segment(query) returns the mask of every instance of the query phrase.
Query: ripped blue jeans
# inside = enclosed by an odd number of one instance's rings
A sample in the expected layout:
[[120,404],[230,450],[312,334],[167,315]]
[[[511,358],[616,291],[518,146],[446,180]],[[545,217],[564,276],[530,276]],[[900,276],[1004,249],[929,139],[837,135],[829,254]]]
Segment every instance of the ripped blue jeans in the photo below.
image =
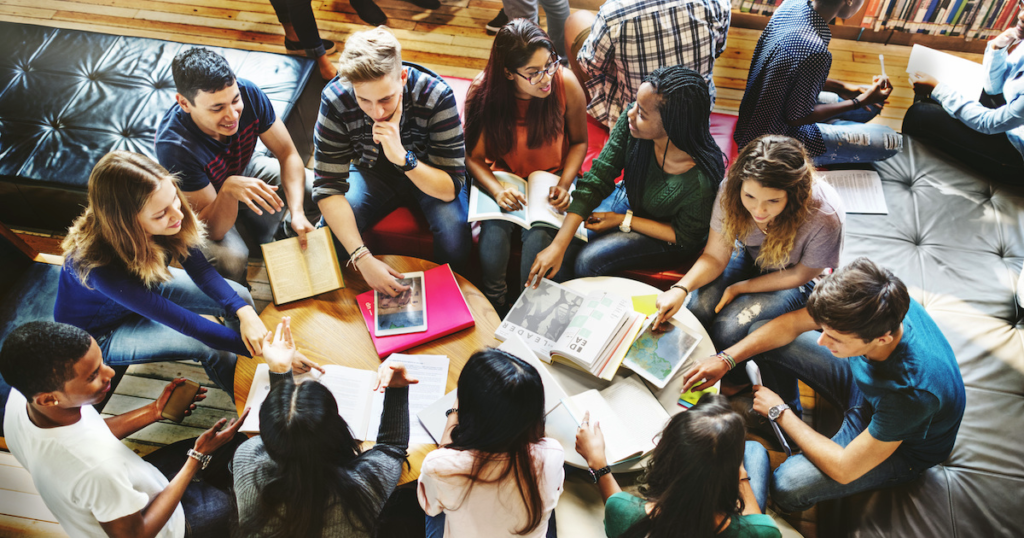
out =
[[[712,282],[690,293],[686,301],[686,306],[702,324],[708,332],[717,350],[726,349],[746,337],[751,325],[761,320],[770,320],[788,312],[802,308],[814,287],[813,281],[795,288],[770,292],[753,293],[737,296],[716,315],[715,310],[726,288],[735,283],[751,279],[764,274],[744,248],[734,253],[722,274]],[[739,383],[746,383],[745,370],[741,368],[733,371],[741,373],[743,377],[729,380]]]
[[[832,164],[876,162],[890,158],[902,149],[902,136],[887,126],[867,123],[881,112],[882,107],[877,105],[869,105],[866,110],[862,107],[835,117],[824,123],[816,124],[822,136],[826,151],[813,159],[815,166],[827,166]],[[837,94],[830,92],[821,92],[816,101],[820,104],[834,104],[843,100]]]

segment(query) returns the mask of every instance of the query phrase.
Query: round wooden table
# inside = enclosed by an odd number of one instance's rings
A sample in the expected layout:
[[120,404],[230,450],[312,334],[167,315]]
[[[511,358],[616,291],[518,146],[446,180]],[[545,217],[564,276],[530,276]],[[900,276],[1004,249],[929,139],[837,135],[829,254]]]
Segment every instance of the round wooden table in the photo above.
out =
[[[373,345],[366,325],[356,303],[356,296],[371,289],[359,273],[350,267],[343,267],[345,288],[306,299],[278,306],[272,304],[266,307],[260,316],[267,328],[272,330],[286,316],[290,316],[293,335],[300,350],[310,359],[321,364],[333,364],[376,371],[381,362]],[[458,283],[476,322],[475,326],[409,349],[403,353],[446,355],[450,360],[446,392],[454,390],[462,369],[471,355],[484,347],[499,344],[493,337],[500,320],[484,295],[471,282],[456,274]],[[239,414],[243,411],[257,364],[264,362],[262,358],[239,357],[236,367],[234,389],[236,404]],[[377,257],[401,273],[423,271],[436,267],[435,263],[411,257],[390,255]],[[411,469],[404,467],[400,483],[410,482],[418,477],[420,465],[426,454],[435,449],[436,445],[414,445],[409,448]]]

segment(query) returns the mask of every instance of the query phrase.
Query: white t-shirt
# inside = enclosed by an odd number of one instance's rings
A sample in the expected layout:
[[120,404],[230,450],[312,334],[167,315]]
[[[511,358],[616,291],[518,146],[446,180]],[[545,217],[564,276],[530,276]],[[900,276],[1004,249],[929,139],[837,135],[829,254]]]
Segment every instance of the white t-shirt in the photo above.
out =
[[[444,537],[483,537],[492,538],[520,536],[514,532],[523,527],[526,521],[526,509],[514,479],[511,475],[501,482],[489,483],[478,481],[470,489],[471,479],[461,476],[472,471],[476,452],[441,448],[428,454],[424,460],[418,486],[419,501],[427,515],[434,516],[444,512],[446,516]],[[551,511],[555,508],[563,488],[564,472],[564,452],[557,440],[545,438],[532,447],[544,512],[540,526],[523,538],[539,538],[546,535]],[[484,480],[496,478],[504,467],[503,463],[492,463],[480,473]]]
[[[168,481],[158,469],[141,458],[114,436],[103,420],[92,406],[81,407],[81,420],[68,426],[44,429],[38,427],[29,419],[24,395],[12,388],[5,410],[4,430],[10,451],[29,472],[43,500],[66,532],[72,536],[107,538],[99,523],[112,521],[138,512],[144,508],[168,485]],[[180,502],[169,520],[156,537],[163,538],[185,537],[185,518]]]

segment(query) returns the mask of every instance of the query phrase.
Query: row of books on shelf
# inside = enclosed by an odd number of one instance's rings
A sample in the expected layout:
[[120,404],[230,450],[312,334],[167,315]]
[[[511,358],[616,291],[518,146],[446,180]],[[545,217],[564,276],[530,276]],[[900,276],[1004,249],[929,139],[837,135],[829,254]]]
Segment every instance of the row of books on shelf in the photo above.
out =
[[[876,31],[889,30],[930,35],[941,35],[971,39],[987,39],[997,35],[1014,25],[1021,6],[1020,0],[868,0],[864,9],[864,16],[859,27]],[[731,0],[731,8],[739,12],[770,16],[785,0]]]

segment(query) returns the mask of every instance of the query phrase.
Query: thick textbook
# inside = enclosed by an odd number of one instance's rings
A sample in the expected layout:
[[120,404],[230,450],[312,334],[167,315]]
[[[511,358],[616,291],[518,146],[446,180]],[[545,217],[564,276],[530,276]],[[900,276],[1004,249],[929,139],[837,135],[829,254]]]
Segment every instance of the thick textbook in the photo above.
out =
[[344,281],[329,228],[323,227],[307,233],[307,249],[302,251],[298,238],[290,238],[261,245],[275,304],[282,304],[338,289],[344,287]]
[[[549,188],[558,184],[558,178],[551,176],[536,176],[528,182],[514,174],[503,172],[494,172],[495,176],[502,185],[513,186],[528,200],[522,209],[515,211],[507,211],[501,208],[486,189],[482,189],[475,183],[471,186],[469,202],[468,222],[488,220],[502,220],[514,223],[526,229],[530,229],[534,226],[544,226],[559,229],[565,218],[565,213],[558,212],[548,201]],[[575,237],[584,241],[588,241],[587,231],[582,223],[576,232]],[[570,193],[575,189],[571,186]]]
[[534,352],[544,361],[556,360],[590,373],[602,379],[610,380],[614,375],[627,349],[641,329],[644,317],[633,310],[630,300],[602,291],[597,291],[584,295],[569,288],[543,278],[538,287],[525,290],[495,332],[495,337],[503,341],[514,334],[522,337]]
[[357,296],[358,305],[365,322],[374,346],[380,358],[386,357],[392,353],[400,352],[420,344],[440,338],[475,325],[475,321],[450,266],[445,264],[423,272],[426,300],[426,309],[429,325],[426,331],[414,333],[376,337],[374,330],[374,291],[370,290]]

